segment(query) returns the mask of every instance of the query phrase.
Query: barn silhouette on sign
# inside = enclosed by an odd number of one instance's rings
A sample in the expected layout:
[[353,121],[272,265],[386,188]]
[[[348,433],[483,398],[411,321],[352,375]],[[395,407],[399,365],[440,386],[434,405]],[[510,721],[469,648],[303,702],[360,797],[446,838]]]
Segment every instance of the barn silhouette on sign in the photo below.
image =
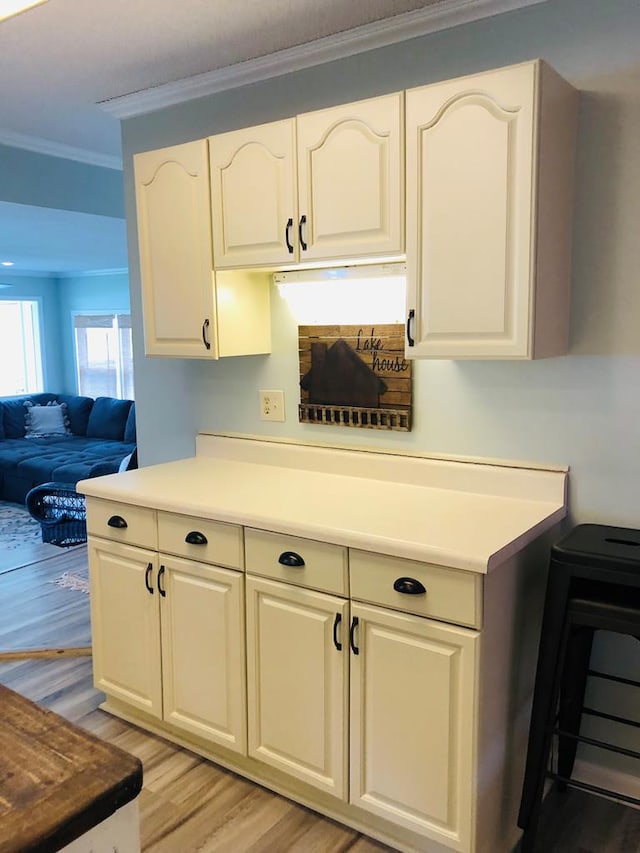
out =
[[410,427],[411,409],[411,362],[404,359],[404,327],[400,323],[377,326],[299,326],[300,387],[301,395],[299,418],[300,422],[408,431]]
[[343,406],[377,408],[380,404],[380,398],[388,387],[341,337],[330,346],[324,342],[311,342],[311,368],[302,378],[300,384],[302,389],[308,392],[309,403]]

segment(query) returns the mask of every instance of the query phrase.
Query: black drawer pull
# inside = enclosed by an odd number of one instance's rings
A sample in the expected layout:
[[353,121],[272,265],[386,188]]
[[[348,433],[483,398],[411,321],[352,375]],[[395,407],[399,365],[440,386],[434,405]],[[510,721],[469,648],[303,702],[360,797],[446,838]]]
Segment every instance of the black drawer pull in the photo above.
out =
[[146,569],[145,574],[145,585],[147,590],[150,594],[154,594],[154,590],[150,583],[150,579],[153,567],[153,563],[149,562]]
[[417,595],[426,594],[426,589],[420,581],[409,577],[400,577],[394,582],[393,587],[395,591],[405,594],[412,595]]
[[303,251],[306,251],[308,247],[307,243],[303,237],[303,227],[306,226],[307,220],[307,215],[302,215],[299,222],[298,233],[300,246]]
[[208,333],[210,322],[208,318],[203,321],[202,330],[202,340],[204,345],[207,350],[210,350],[211,345],[208,339]]
[[161,564],[159,571],[157,581],[158,591],[162,597],[166,597],[166,593],[165,589],[161,586],[161,580],[165,572],[165,566]]
[[333,640],[335,648],[339,651],[343,650],[342,649],[342,643],[338,639],[338,628],[341,623],[342,619],[342,615],[338,612],[335,616],[333,627]]
[[108,519],[107,523],[109,527],[120,529],[124,529],[128,527],[126,520],[122,517],[118,515],[113,515]]
[[293,218],[289,218],[286,225],[285,232],[285,240],[287,248],[289,254],[294,254],[294,247],[291,241],[290,236],[291,230],[293,226]]
[[304,559],[298,554],[292,551],[285,551],[279,556],[278,561],[281,565],[288,567],[303,567],[305,563]]
[[407,342],[409,347],[413,347],[415,345],[415,341],[411,334],[411,327],[412,321],[415,317],[415,309],[410,309],[406,323],[406,332]]
[[189,544],[196,545],[204,545],[208,544],[207,537],[202,533],[198,531],[190,531],[185,538],[185,542]]
[[350,628],[349,639],[351,649],[354,655],[358,655],[360,650],[355,644],[355,630],[359,623],[359,617],[353,617]]

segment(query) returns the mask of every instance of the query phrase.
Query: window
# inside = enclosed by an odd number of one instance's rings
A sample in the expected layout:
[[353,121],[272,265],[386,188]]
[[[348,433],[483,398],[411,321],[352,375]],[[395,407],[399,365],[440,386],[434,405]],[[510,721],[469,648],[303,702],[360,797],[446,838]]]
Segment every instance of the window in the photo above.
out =
[[79,394],[93,397],[108,396],[126,399],[134,399],[132,347],[131,319],[129,314],[96,314],[94,315],[75,315],[74,320],[74,329],[78,390]]
[[0,363],[2,367],[0,374],[0,395],[13,395],[38,392],[43,391],[42,360],[40,340],[38,303],[34,300],[0,300]]

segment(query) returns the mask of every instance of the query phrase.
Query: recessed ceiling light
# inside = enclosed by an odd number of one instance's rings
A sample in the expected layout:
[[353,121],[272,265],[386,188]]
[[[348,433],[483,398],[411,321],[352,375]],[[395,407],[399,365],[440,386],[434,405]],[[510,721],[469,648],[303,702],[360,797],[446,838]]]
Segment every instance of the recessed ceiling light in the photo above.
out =
[[3,261],[5,262],[1,262],[1,265],[5,267],[10,267],[14,265],[14,262],[8,261]]
[[0,0],[0,21],[16,15],[31,8],[42,4],[48,0]]

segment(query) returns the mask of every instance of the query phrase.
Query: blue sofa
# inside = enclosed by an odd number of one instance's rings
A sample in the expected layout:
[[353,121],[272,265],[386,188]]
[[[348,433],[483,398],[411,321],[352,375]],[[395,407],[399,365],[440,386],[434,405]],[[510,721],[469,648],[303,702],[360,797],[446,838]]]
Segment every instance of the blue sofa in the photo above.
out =
[[[124,458],[134,451],[136,444],[135,407],[134,401],[103,397],[93,399],[88,397],[48,393],[0,398],[0,500],[23,503],[28,492],[35,486],[48,482],[61,482],[75,485],[79,480],[117,472]],[[27,437],[26,433],[31,429],[31,419],[35,424],[45,412],[35,412],[37,419],[29,414],[31,407],[25,402],[44,407],[63,402],[65,434],[48,434],[43,437]]]

